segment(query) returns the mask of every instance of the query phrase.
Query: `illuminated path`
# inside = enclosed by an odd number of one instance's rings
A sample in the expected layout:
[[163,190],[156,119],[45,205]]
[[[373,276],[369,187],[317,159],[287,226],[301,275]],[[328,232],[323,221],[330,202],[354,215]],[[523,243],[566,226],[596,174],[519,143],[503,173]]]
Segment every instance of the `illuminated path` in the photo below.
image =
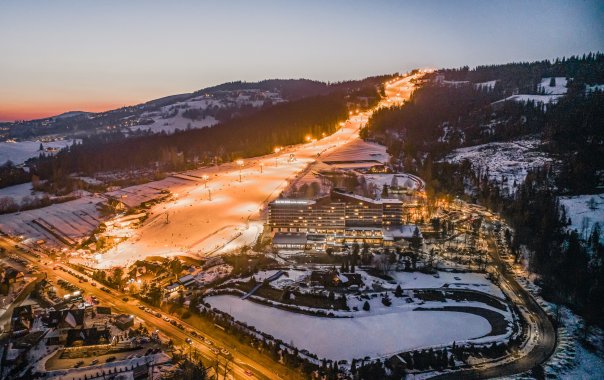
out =
[[[157,204],[150,209],[151,215],[143,226],[133,232],[132,237],[98,258],[98,267],[105,267],[127,265],[148,256],[162,256],[187,255],[199,257],[226,252],[254,242],[262,230],[261,209],[288,186],[288,182],[317,160],[318,155],[327,153],[359,139],[358,130],[367,120],[372,111],[352,115],[335,134],[308,143],[284,148],[274,154],[252,158],[209,168],[203,168],[183,173],[199,178],[199,182],[189,181],[167,188],[174,196],[174,200]],[[410,96],[414,86],[411,80],[421,74],[386,83],[386,97],[379,106],[399,104]],[[201,180],[205,175],[209,180]]]

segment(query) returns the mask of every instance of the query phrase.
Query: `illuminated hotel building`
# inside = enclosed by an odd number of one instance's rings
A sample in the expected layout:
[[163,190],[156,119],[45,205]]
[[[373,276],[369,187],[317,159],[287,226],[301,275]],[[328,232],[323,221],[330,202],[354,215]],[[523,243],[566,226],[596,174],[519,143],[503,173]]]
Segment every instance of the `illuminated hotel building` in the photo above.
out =
[[346,192],[334,190],[330,195],[316,200],[292,199],[277,199],[269,204],[268,223],[275,236],[272,244],[286,248],[292,248],[302,246],[305,238],[307,248],[320,250],[330,246],[340,246],[344,244],[360,243],[367,243],[371,245],[388,245],[393,242],[408,235],[409,226],[403,226],[403,202],[397,199],[386,199],[376,200]]

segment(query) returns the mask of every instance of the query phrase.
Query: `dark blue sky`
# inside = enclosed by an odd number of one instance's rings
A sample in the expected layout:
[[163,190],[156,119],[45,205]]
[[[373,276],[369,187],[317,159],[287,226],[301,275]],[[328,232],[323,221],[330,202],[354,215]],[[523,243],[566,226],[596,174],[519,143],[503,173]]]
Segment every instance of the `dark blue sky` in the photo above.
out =
[[21,0],[0,5],[0,120],[60,112],[73,109],[96,110],[134,103],[171,94],[190,91],[227,81],[273,78],[307,78],[333,81],[407,70],[418,67],[451,67],[541,59],[604,50],[604,1],[235,1],[121,1],[63,0],[39,1]]

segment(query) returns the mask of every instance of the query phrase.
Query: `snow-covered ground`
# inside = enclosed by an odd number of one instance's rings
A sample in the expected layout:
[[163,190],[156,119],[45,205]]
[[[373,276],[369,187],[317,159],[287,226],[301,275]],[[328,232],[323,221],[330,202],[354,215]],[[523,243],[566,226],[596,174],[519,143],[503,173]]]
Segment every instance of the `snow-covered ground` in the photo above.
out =
[[[386,150],[385,146],[375,143],[368,142],[358,139],[351,142],[332,151],[322,155],[321,159],[323,162],[344,161],[374,160],[384,164],[389,161],[390,157]],[[333,166],[338,166],[338,164],[334,164]]]
[[[389,274],[394,280],[390,282],[371,275],[362,269],[357,269],[356,273],[360,274],[365,285],[370,287],[374,284],[378,285],[382,288],[392,291],[399,285],[404,289],[424,289],[428,288],[435,289],[441,288],[448,289],[465,289],[477,291],[489,294],[499,298],[504,299],[502,291],[487,278],[485,274],[472,272],[462,273],[458,273],[443,271],[438,271],[435,275],[418,272],[404,272],[390,271]],[[311,273],[311,269],[294,268],[283,271],[287,274],[272,282],[270,286],[280,289],[290,286],[296,282],[305,281]],[[259,282],[276,274],[280,270],[266,270],[254,274],[254,278]],[[316,268],[321,269],[330,270],[331,266],[325,266]],[[250,280],[247,276],[243,281]]]
[[503,190],[507,191],[511,194],[515,192],[514,183],[519,186],[524,180],[529,170],[540,167],[553,161],[544,153],[537,150],[541,143],[539,139],[534,138],[507,142],[496,142],[458,149],[446,157],[445,160],[452,163],[460,163],[466,160],[470,162],[475,172],[484,175],[488,169],[489,178],[494,181],[498,182]]
[[0,189],[0,198],[7,197],[11,198],[18,204],[22,203],[23,198],[30,197],[34,198],[35,197],[44,195],[43,193],[34,191],[31,183],[25,183],[23,184],[16,185],[5,187]]
[[538,91],[550,95],[563,95],[567,93],[567,79],[564,77],[555,77],[554,80],[555,81],[554,86],[550,86],[552,78],[547,76],[546,78],[542,78],[541,82],[538,86]]
[[377,188],[381,190],[384,185],[391,186],[393,177],[396,177],[396,182],[397,186],[411,190],[421,190],[424,186],[424,182],[419,178],[409,174],[400,173],[396,174],[368,174],[363,176],[368,183],[372,183],[377,186]]
[[[567,218],[571,218],[571,224],[567,228],[576,230],[583,239],[587,238],[591,232],[594,224],[599,223],[601,229],[604,229],[604,193],[598,194],[559,197],[561,207],[565,209]],[[601,235],[601,241],[604,242],[604,235]]]
[[531,101],[535,103],[549,104],[550,103],[555,103],[564,95],[544,95],[526,94],[521,95],[513,95],[509,97],[504,99],[503,101],[512,101],[523,102],[525,103]]
[[[38,157],[40,153],[49,154],[53,154],[53,150],[59,150],[73,144],[73,140],[68,140],[61,139],[53,141],[30,141],[8,142],[0,142],[0,165],[10,160],[17,165],[24,163],[28,158]],[[41,143],[44,147],[44,151],[39,150]]]
[[211,296],[205,299],[211,306],[231,314],[234,318],[255,327],[260,331],[270,334],[301,349],[306,349],[320,357],[341,360],[348,360],[367,356],[379,357],[411,349],[452,343],[481,337],[491,332],[491,326],[487,320],[477,315],[459,312],[439,311],[414,311],[404,304],[394,305],[387,310],[377,307],[380,299],[371,299],[371,305],[381,312],[361,312],[355,318],[326,318],[294,313],[271,307],[262,305],[230,295]]
[[494,103],[509,101],[523,102],[525,103],[530,101],[546,105],[551,103],[555,103],[567,93],[567,79],[563,77],[555,77],[555,85],[550,87],[551,78],[542,78],[541,82],[538,84],[537,89],[541,94],[523,94],[513,95]]
[[591,93],[597,91],[603,92],[604,90],[604,84],[597,84],[593,85],[586,85],[586,93]]
[[476,83],[474,83],[474,86],[479,89],[485,89],[492,90],[495,86],[497,82],[497,80],[491,80],[491,81]]
[[97,204],[104,202],[104,198],[92,195],[87,195],[71,201],[51,205],[47,207],[31,210],[8,214],[0,215],[0,232],[14,236],[22,236],[32,242],[42,240],[57,245],[61,244],[58,239],[45,229],[32,221],[36,220],[41,222],[45,225],[52,226],[61,235],[71,239],[78,240],[90,234],[99,224],[100,215],[97,208]]
[[244,91],[233,91],[230,96],[217,98],[203,95],[182,101],[162,107],[157,111],[142,113],[141,119],[153,120],[151,124],[130,127],[130,130],[146,130],[156,133],[162,132],[173,133],[177,130],[197,129],[203,128],[217,124],[218,120],[211,116],[207,116],[199,120],[195,120],[182,116],[188,110],[195,110],[202,111],[211,108],[233,108],[234,112],[239,107],[249,106],[257,108],[263,106],[266,100],[274,103],[279,103],[284,101],[277,93],[255,90],[246,90]]

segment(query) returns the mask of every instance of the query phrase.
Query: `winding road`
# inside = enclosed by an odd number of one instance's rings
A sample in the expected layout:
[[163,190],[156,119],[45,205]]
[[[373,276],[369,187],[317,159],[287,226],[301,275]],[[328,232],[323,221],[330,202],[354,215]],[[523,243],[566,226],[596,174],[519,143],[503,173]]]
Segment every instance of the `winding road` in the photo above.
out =
[[431,378],[435,379],[483,379],[514,375],[526,372],[543,363],[552,355],[556,346],[556,332],[548,316],[530,294],[517,282],[512,273],[507,270],[504,262],[499,254],[494,235],[490,234],[488,238],[489,251],[496,267],[501,276],[500,281],[500,287],[506,294],[519,308],[528,322],[528,343],[534,346],[527,354],[501,364],[487,367],[476,367],[443,374]]

